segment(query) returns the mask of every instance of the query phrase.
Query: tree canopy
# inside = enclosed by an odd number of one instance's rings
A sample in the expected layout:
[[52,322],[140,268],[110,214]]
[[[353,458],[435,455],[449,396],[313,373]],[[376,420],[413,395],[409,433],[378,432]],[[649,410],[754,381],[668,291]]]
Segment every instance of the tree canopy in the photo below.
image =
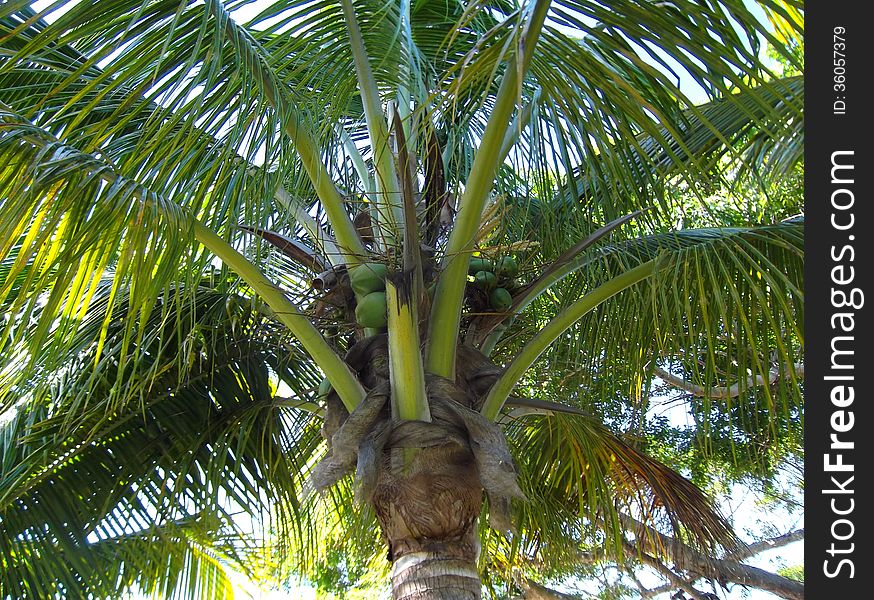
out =
[[[104,0],[94,4],[8,2],[0,8],[0,560],[0,597],[116,597],[130,589],[179,598],[231,598],[230,568],[267,582],[298,576],[335,592],[382,581],[391,566],[396,597],[403,597],[401,557],[421,555],[427,535],[410,534],[412,516],[392,521],[391,489],[414,495],[411,472],[430,467],[422,503],[457,481],[470,516],[440,532],[483,550],[451,550],[476,566],[475,592],[507,597],[587,573],[593,561],[675,566],[669,588],[696,595],[695,581],[718,576],[697,559],[741,560],[746,551],[713,501],[721,482],[758,481],[770,490],[800,453],[803,412],[802,5],[794,0],[610,1],[307,0],[299,2]],[[657,414],[666,389],[692,422],[687,428]],[[796,596],[789,580],[762,578],[761,588]],[[694,103],[683,91],[689,82],[700,87],[708,100]],[[760,575],[744,570],[742,586]]]

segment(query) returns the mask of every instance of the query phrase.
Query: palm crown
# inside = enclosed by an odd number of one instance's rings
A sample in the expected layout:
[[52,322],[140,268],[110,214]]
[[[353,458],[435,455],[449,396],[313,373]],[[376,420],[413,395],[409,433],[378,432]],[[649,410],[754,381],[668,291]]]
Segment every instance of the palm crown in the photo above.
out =
[[[543,560],[559,569],[590,526],[606,533],[601,542],[615,551],[628,515],[710,552],[735,543],[730,528],[699,490],[615,427],[605,407],[621,404],[645,411],[645,393],[655,372],[697,385],[705,414],[763,415],[776,438],[780,420],[800,407],[802,221],[794,219],[675,231],[677,186],[702,200],[715,179],[753,172],[759,183],[787,175],[800,159],[801,80],[775,77],[758,56],[762,37],[792,64],[801,26],[795,2],[759,2],[778,29],[767,28],[740,2],[383,2],[321,1],[270,4],[245,23],[236,11],[249,3],[106,0],[37,13],[22,2],[0,7],[0,200],[3,437],[0,497],[0,591],[12,597],[112,595],[129,585],[197,598],[226,595],[225,563],[256,573],[269,561],[261,542],[270,541],[281,565],[307,574],[332,546],[365,560],[380,553],[376,527],[388,547],[395,597],[406,597],[433,564],[454,564],[456,597],[480,597],[477,556],[494,581],[510,581],[520,560]],[[695,107],[664,72],[672,68],[692,77],[713,99]],[[486,513],[494,531],[477,525]]]

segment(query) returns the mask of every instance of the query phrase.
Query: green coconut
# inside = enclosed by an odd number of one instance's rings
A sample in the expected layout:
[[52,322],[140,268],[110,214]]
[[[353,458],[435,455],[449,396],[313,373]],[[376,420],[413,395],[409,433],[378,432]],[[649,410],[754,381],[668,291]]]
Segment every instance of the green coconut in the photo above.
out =
[[511,279],[517,275],[519,268],[515,259],[511,256],[503,256],[497,263],[495,270],[498,275],[507,279]]
[[508,290],[502,287],[498,287],[492,291],[489,297],[490,305],[492,308],[498,311],[503,311],[509,309],[512,304],[512,296]]
[[362,327],[371,328],[381,328],[387,325],[387,312],[386,293],[382,291],[374,291],[361,298],[357,304],[355,311],[356,320]]
[[317,396],[319,399],[327,397],[333,389],[331,384],[328,378],[323,378],[318,387]]
[[387,274],[387,265],[380,263],[362,263],[349,270],[349,278],[351,287],[356,296],[364,296],[374,292],[384,290],[385,286],[385,278]]
[[486,289],[493,289],[497,284],[497,276],[492,271],[479,271],[474,274],[475,283],[480,287]]
[[480,271],[494,272],[494,263],[489,259],[484,257],[478,256],[476,257],[472,257],[469,262],[468,273],[472,275]]

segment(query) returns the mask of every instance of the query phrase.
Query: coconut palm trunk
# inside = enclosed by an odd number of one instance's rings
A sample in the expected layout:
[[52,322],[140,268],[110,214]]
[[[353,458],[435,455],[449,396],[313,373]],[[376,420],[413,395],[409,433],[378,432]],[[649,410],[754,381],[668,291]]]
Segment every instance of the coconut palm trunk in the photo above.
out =
[[480,550],[478,525],[485,491],[489,496],[494,521],[507,524],[506,507],[511,497],[522,495],[516,483],[512,461],[501,431],[477,411],[485,378],[494,378],[494,366],[474,349],[462,349],[467,369],[460,372],[459,383],[428,374],[425,387],[430,417],[429,421],[392,419],[390,375],[387,369],[390,336],[380,335],[363,339],[350,350],[347,359],[371,394],[349,415],[333,392],[327,396],[328,413],[323,434],[330,442],[330,453],[317,467],[311,480],[317,489],[327,489],[355,464],[358,499],[372,505],[388,548],[393,598],[480,598],[481,586],[477,562]]
[[[391,576],[392,598],[397,600],[480,599],[482,586],[477,562],[480,544],[477,525],[482,503],[482,489],[470,447],[451,445],[418,450],[405,468],[398,472],[387,465],[378,478],[372,501],[389,550],[389,559],[392,563]],[[394,452],[397,462],[403,462],[406,449],[401,448]],[[450,424],[440,427],[450,434]]]
[[[782,423],[800,405],[802,219],[677,231],[673,187],[711,185],[714,173],[789,169],[797,164],[802,80],[776,77],[748,47],[766,33],[790,64],[800,23],[783,3],[765,2],[785,44],[736,1],[680,10],[652,2],[658,17],[647,21],[639,3],[533,0],[529,2],[278,2],[244,18],[247,3],[103,0],[99,13],[86,3],[54,3],[41,13],[19,2],[0,7],[0,308],[0,443],[0,597],[117,597],[120,588],[205,599],[230,597],[229,564],[255,576],[268,567],[317,579],[332,567],[344,577],[376,552],[387,552],[393,599],[480,599],[482,568],[509,591],[522,560],[562,562],[561,550],[595,537],[616,556],[626,556],[619,513],[630,514],[706,555],[732,548],[737,539],[709,497],[672,468],[650,457],[632,431],[616,431],[619,405],[646,414],[646,393],[657,369],[676,363],[698,389],[738,389],[748,405],[708,403],[695,412]],[[665,75],[634,53],[652,44],[695,75],[715,100],[695,107]],[[237,522],[241,512],[263,527],[257,540]]]

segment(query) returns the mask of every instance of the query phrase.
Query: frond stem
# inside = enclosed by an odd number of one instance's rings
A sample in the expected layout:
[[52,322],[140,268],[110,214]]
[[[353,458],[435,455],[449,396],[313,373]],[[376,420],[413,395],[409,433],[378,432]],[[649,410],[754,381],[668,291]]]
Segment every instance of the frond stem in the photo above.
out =
[[470,175],[459,203],[459,210],[447,245],[443,268],[438,281],[433,304],[427,353],[427,371],[454,380],[456,350],[468,265],[485,204],[494,184],[495,175],[502,161],[501,150],[519,95],[519,89],[529,64],[550,4],[550,0],[536,0],[520,41],[520,50],[507,67],[500,86],[493,111],[489,118],[480,144],[475,155]]
[[413,271],[403,272],[398,278],[386,278],[386,294],[388,317],[388,339],[392,411],[395,417],[404,420],[431,421],[431,416],[427,397],[419,333],[417,302]]
[[580,319],[609,298],[651,276],[658,270],[656,258],[629,270],[603,284],[569,306],[545,325],[518,353],[489,391],[481,411],[490,420],[496,419],[513,389],[528,369],[535,361],[555,340]]
[[283,187],[279,186],[274,194],[274,199],[290,211],[297,222],[309,235],[315,245],[319,247],[332,265],[336,265],[343,262],[343,255],[340,251],[334,238],[324,231],[312,216],[297,202],[291,196]]
[[257,41],[235,23],[221,2],[217,0],[206,0],[207,7],[225,31],[244,63],[249,67],[264,95],[280,117],[283,131],[294,146],[324,208],[333,229],[345,262],[351,267],[362,262],[368,254],[345,208],[345,202],[322,162],[318,144],[302,124],[303,119],[295,106],[288,100],[278,79],[264,59]]
[[376,186],[378,191],[375,201],[381,229],[389,238],[386,242],[400,239],[401,228],[403,224],[403,215],[400,208],[400,189],[394,162],[394,157],[389,144],[388,129],[384,112],[381,106],[379,92],[364,44],[352,0],[341,0],[349,41],[351,47],[373,153],[373,158],[376,175]]
[[[324,372],[348,409],[352,411],[365,396],[364,389],[351,369],[331,347],[305,314],[285,296],[284,292],[263,275],[259,269],[249,261],[228,242],[180,207],[162,199],[140,183],[135,184],[132,195],[145,205],[152,205],[164,215],[172,214],[170,218],[179,219],[180,228],[189,227],[197,240],[243,279],[273,310],[280,322],[287,326]],[[93,157],[71,147],[62,146],[67,152],[83,156],[83,168],[94,173],[110,186],[123,177]],[[37,147],[44,147],[50,144],[60,144],[40,129],[40,134],[26,134],[20,138]],[[25,119],[10,112],[33,130],[38,130]]]
[[195,238],[242,278],[271,308],[279,321],[285,324],[323,371],[348,410],[353,410],[364,397],[366,393],[363,387],[349,367],[331,347],[305,314],[285,296],[284,292],[264,276],[257,267],[250,262],[225,240],[198,220],[191,218]]

